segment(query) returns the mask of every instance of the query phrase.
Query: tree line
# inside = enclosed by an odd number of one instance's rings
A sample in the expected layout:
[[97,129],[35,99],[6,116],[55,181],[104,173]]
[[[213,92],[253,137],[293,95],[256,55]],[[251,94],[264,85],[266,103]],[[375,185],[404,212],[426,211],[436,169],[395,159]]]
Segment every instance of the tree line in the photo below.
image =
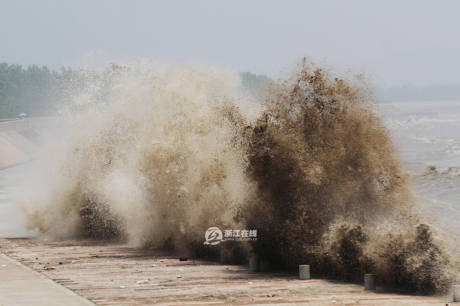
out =
[[37,116],[46,115],[52,111],[54,102],[61,93],[64,83],[68,83],[71,78],[73,73],[71,69],[64,68],[59,71],[53,71],[45,67],[41,67],[34,65],[25,68],[20,65],[0,63],[0,118],[7,118],[16,117],[21,113]]
[[[113,64],[102,72],[96,72],[86,71],[83,75],[80,70],[76,70],[71,68],[62,68],[58,71],[52,70],[45,66],[32,65],[27,67],[21,65],[4,63],[0,63],[0,118],[16,118],[23,112],[29,116],[44,116],[52,114],[58,106],[57,102],[65,102],[66,98],[71,97],[73,92],[78,92],[79,88],[84,88],[88,83],[97,81],[98,84],[103,84],[109,82],[111,77],[119,71],[126,68]],[[260,93],[268,85],[269,80],[266,76],[253,74],[254,73],[245,72],[240,74],[244,88],[256,94]]]

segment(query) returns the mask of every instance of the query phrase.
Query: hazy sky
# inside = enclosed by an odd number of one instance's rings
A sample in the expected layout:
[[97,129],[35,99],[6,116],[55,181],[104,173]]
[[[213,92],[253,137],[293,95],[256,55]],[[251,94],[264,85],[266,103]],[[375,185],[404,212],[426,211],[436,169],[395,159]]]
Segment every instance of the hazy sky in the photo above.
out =
[[273,76],[291,66],[296,59],[306,55],[315,60],[327,62],[332,67],[366,73],[377,82],[386,86],[410,83],[421,85],[432,83],[460,83],[460,1],[424,1],[420,0],[376,1],[367,0],[363,1],[344,0],[340,1],[250,1],[192,1],[127,1],[88,1],[76,0],[36,1],[0,0],[0,60],[11,63],[47,65],[56,68],[65,65],[77,65],[81,63],[101,63],[106,61],[146,59],[176,61],[193,61],[206,62],[237,70],[268,74]]

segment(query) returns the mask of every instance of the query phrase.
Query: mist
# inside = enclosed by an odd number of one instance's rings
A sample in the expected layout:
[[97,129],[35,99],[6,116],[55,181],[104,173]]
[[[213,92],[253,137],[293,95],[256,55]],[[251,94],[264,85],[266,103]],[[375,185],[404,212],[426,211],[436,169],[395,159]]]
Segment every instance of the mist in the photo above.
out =
[[[62,112],[60,132],[45,147],[41,166],[26,184],[19,200],[28,217],[28,228],[39,232],[39,237],[49,239],[91,239],[121,241],[136,247],[172,249],[191,256],[213,256],[214,251],[203,247],[202,236],[208,227],[233,228],[257,228],[261,236],[256,242],[227,246],[235,259],[254,252],[281,268],[289,270],[306,261],[315,264],[314,274],[357,282],[365,271],[374,271],[386,276],[386,284],[424,293],[446,292],[455,275],[457,258],[448,255],[456,242],[441,238],[443,229],[435,227],[419,211],[407,174],[403,168],[387,129],[379,118],[368,82],[360,76],[346,75],[342,78],[328,69],[303,60],[293,70],[289,78],[272,82],[262,95],[254,95],[245,90],[239,74],[203,66],[133,63],[100,79],[106,86],[91,81],[67,98],[80,107],[67,106]],[[94,81],[93,72],[81,70],[82,78],[89,77]]]

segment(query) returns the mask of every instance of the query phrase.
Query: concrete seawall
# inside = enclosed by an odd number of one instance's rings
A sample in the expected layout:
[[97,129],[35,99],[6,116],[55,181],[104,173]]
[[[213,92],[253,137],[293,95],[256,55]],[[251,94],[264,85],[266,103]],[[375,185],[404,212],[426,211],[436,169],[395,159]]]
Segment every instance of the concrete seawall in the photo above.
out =
[[4,119],[0,121],[0,170],[24,163],[33,159],[37,151],[38,143],[40,134],[50,126],[54,120],[50,117],[39,117],[37,118],[15,119]]

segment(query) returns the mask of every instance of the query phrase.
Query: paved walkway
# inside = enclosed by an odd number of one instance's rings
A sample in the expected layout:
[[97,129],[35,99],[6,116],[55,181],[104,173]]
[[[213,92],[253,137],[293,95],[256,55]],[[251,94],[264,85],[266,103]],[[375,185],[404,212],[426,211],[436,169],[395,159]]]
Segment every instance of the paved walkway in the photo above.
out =
[[36,272],[3,254],[0,254],[0,306],[20,305],[35,306],[33,305],[60,306],[65,306],[95,305],[66,288],[54,282],[50,279],[40,273]]
[[[125,306],[158,304],[176,306],[189,304],[200,305],[265,305],[269,304],[286,305],[362,305],[375,306],[380,305],[393,306],[397,305],[412,306],[428,305],[439,306],[452,305],[452,295],[428,297],[387,292],[380,288],[376,291],[365,291],[362,284],[349,284],[321,279],[299,280],[296,275],[278,272],[270,273],[252,273],[244,266],[218,264],[213,262],[191,259],[183,261],[169,252],[158,250],[133,248],[126,245],[96,241],[43,241],[32,239],[0,239],[0,250],[9,256],[71,290],[101,306]],[[44,270],[44,263],[49,263],[55,270]]]

